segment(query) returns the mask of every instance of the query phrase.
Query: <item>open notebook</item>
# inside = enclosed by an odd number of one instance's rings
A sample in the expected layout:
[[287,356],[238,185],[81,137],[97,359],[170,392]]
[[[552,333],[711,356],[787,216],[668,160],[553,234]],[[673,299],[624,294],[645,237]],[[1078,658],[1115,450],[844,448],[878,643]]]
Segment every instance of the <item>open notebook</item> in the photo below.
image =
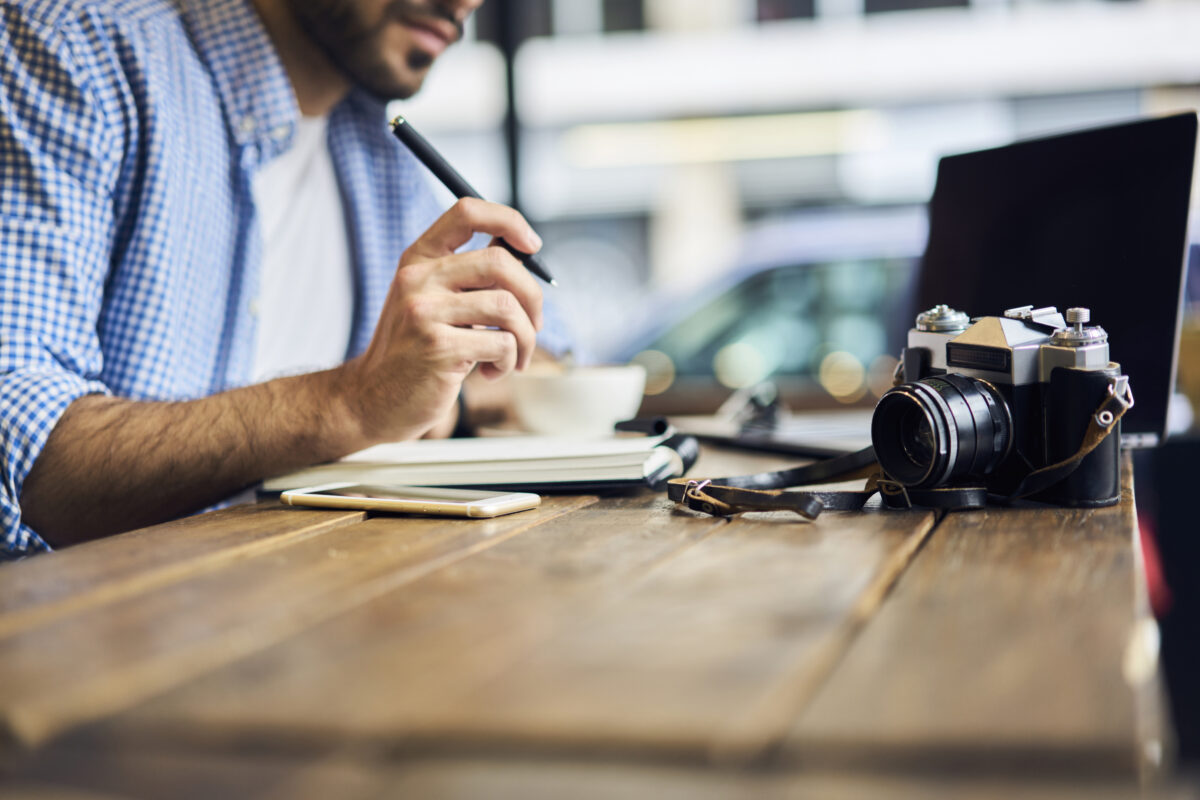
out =
[[263,481],[262,492],[270,493],[338,481],[453,487],[482,487],[549,492],[563,492],[653,486],[684,473],[695,459],[695,442],[668,430],[654,435],[601,437],[529,436],[410,441],[378,445],[335,461]]

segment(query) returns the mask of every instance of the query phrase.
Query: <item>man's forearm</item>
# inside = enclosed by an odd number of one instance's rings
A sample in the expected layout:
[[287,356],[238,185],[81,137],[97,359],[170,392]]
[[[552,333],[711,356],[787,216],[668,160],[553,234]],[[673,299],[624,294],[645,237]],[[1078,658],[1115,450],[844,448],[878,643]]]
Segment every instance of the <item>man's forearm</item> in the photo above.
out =
[[25,522],[52,545],[60,546],[170,519],[208,506],[265,477],[336,458],[378,442],[412,439],[448,428],[464,378],[476,367],[487,378],[497,378],[529,364],[536,346],[536,332],[541,326],[541,289],[510,251],[496,245],[477,251],[457,252],[475,233],[485,232],[533,253],[541,244],[526,221],[514,210],[475,199],[460,200],[404,251],[366,351],[333,370],[286,378],[189,402],[137,402],[92,395],[78,399],[60,418],[23,484],[20,500]]
[[62,546],[171,519],[204,508],[266,477],[338,457],[370,444],[337,389],[338,370],[331,371],[281,379],[186,402],[139,402],[96,395],[84,396],[71,405],[55,427],[24,484],[21,500],[23,518],[53,546]]

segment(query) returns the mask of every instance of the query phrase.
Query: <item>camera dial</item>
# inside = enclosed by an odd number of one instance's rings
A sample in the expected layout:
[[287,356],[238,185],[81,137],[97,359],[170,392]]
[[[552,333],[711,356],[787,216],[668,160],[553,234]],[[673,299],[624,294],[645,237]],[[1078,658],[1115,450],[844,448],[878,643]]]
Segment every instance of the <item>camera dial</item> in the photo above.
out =
[[1054,369],[1062,367],[1095,371],[1104,371],[1117,366],[1110,363],[1107,333],[1101,327],[1086,325],[1090,320],[1090,309],[1078,307],[1066,309],[1066,325],[1058,328],[1051,334],[1047,343],[1041,348],[1039,368],[1039,381],[1048,382]]
[[943,333],[960,332],[966,329],[970,323],[968,315],[964,312],[956,310],[945,304],[940,304],[919,314],[916,318],[916,327],[918,331]]
[[1051,336],[1051,344],[1066,347],[1085,347],[1089,345],[1095,345],[1106,344],[1108,340],[1107,333],[1099,326],[1085,326],[1090,320],[1090,310],[1086,308],[1068,308],[1065,315],[1067,322],[1071,327],[1057,329]]

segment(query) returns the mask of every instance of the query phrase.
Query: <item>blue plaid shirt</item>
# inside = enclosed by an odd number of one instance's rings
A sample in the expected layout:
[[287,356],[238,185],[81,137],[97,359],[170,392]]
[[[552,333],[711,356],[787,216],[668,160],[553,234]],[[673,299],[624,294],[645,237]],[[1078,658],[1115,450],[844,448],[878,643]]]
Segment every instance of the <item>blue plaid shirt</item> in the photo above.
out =
[[[89,392],[156,400],[196,398],[246,383],[255,341],[255,307],[262,247],[250,185],[256,169],[290,146],[299,115],[291,85],[249,0],[0,0],[0,171],[0,479],[0,558],[49,548],[22,520],[18,499],[24,481],[55,423],[70,403]],[[356,280],[356,304],[349,356],[366,348],[400,254],[441,213],[414,158],[387,131],[384,105],[356,92],[331,112],[327,134],[345,205]]]

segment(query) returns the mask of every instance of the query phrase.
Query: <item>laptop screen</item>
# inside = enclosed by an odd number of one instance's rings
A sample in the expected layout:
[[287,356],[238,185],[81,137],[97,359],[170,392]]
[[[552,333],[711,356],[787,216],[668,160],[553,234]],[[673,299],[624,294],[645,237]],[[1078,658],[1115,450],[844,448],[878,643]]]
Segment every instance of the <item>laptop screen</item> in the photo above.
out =
[[1109,332],[1110,356],[1129,375],[1136,403],[1122,421],[1124,436],[1136,445],[1165,437],[1168,402],[1173,389],[1183,302],[1182,292],[1197,124],[1196,114],[1188,113],[1013,144],[1005,147],[945,157],[940,162],[930,209],[930,231],[916,292],[913,313],[943,302],[975,316],[993,316],[1022,305],[1090,308],[1092,322]]

